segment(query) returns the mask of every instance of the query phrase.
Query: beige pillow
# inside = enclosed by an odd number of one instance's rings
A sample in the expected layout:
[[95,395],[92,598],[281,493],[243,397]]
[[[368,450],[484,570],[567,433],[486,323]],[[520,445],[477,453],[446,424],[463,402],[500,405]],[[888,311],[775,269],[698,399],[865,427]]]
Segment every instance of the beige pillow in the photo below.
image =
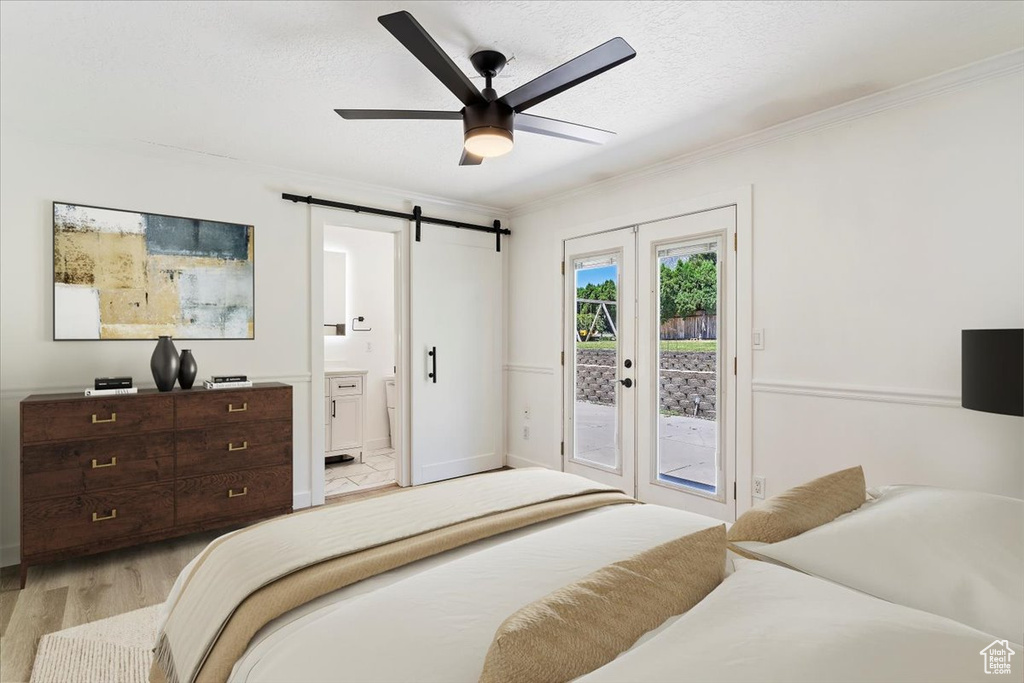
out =
[[740,516],[728,531],[728,541],[756,541],[766,543],[775,543],[795,536],[833,520],[840,515],[858,508],[866,501],[865,482],[862,467],[858,466],[830,474],[793,488],[771,498]]
[[725,578],[726,528],[722,525],[679,538],[602,568],[518,610],[501,624],[489,649],[480,679],[480,683],[559,683],[571,680],[599,668],[632,646],[642,635],[658,626],[670,617],[687,611],[715,588]]

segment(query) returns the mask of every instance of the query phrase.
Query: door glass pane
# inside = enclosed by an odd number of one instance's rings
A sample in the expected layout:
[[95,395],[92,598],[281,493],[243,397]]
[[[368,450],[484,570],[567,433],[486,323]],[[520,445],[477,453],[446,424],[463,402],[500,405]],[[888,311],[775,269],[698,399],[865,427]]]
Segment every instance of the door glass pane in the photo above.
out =
[[682,242],[661,246],[657,252],[659,315],[655,323],[658,327],[658,354],[659,410],[656,471],[661,482],[716,496],[720,494],[721,470],[718,451],[719,435],[717,413],[719,379],[718,306],[720,287],[719,259],[720,245],[718,239]]
[[619,351],[617,312],[619,273],[619,257],[616,253],[575,259],[573,263],[576,290],[575,303],[574,377],[575,383],[573,459],[612,469],[619,469],[620,461],[616,371]]

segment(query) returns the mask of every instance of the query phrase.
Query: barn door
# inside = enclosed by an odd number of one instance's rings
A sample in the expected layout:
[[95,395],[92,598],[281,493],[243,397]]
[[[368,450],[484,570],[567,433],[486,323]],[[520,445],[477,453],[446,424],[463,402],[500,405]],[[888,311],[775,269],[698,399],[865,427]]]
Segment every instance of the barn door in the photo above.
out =
[[420,241],[412,241],[410,252],[411,358],[411,482],[416,485],[484,471],[501,467],[502,395],[501,366],[503,317],[502,298],[502,264],[493,235],[424,224]]

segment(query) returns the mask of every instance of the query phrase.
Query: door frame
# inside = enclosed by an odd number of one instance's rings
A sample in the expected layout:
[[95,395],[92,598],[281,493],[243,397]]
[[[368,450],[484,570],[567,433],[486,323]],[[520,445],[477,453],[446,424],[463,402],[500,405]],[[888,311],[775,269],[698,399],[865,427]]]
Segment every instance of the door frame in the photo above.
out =
[[324,258],[324,228],[327,224],[395,234],[395,335],[396,389],[398,394],[396,404],[396,423],[400,426],[396,441],[392,434],[392,445],[396,454],[396,482],[401,486],[410,486],[410,453],[407,447],[410,407],[408,342],[410,331],[410,278],[409,259],[411,232],[410,224],[407,220],[367,214],[347,212],[340,214],[341,210],[309,205],[310,257],[309,267],[310,279],[309,311],[311,340],[310,349],[310,451],[308,459],[310,470],[310,506],[322,505],[325,501],[324,487],[325,479],[323,462],[325,421],[323,411],[318,409],[323,401],[324,353],[323,340]]
[[[564,237],[560,257],[564,262],[565,240],[626,228],[645,223],[732,206],[736,208],[736,234],[737,238],[736,259],[736,403],[735,435],[736,451],[736,498],[735,513],[737,517],[752,507],[753,446],[752,437],[752,372],[753,290],[752,286],[753,242],[753,186],[743,185],[735,188],[646,207],[638,207],[583,224]],[[561,349],[567,349],[565,299],[560,288],[559,295],[561,299],[559,328],[562,332]],[[562,371],[561,443],[566,443],[565,425],[567,421],[565,413],[566,373]],[[566,455],[561,455],[561,467],[565,470]],[[559,284],[564,290],[564,281]]]

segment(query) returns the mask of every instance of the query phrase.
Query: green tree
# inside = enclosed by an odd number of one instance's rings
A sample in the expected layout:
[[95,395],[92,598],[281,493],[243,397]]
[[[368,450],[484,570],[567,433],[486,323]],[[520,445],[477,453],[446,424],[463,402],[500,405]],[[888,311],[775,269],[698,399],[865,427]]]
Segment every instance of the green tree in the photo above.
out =
[[660,287],[660,317],[662,322],[674,317],[689,317],[701,310],[713,315],[717,309],[717,255],[713,253],[701,253],[678,259],[672,268],[663,262],[660,267],[661,282]]
[[677,263],[675,268],[671,268],[662,262],[660,266],[660,318],[662,323],[671,318],[679,317],[677,299],[681,286],[680,272],[678,267],[680,262]]

